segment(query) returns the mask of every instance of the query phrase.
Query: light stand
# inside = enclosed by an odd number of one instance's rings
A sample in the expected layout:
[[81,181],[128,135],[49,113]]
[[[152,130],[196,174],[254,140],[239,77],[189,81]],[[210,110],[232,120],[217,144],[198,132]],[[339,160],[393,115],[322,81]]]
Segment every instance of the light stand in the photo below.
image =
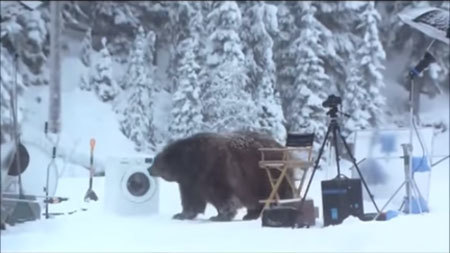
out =
[[[46,176],[46,186],[44,187],[45,199],[47,200],[45,203],[45,216],[47,220],[49,217],[48,209],[49,205],[49,185],[50,169],[55,162],[56,154],[56,146],[54,143],[52,150],[52,155],[51,160],[47,167]],[[45,127],[44,131],[47,138],[49,137],[47,135],[48,131],[48,122],[45,122]]]
[[[422,195],[413,177],[414,170],[412,160],[413,162],[413,132],[415,128],[415,114],[416,112],[414,106],[414,92],[415,88],[414,83],[414,78],[420,74],[424,70],[433,62],[435,62],[435,58],[427,51],[435,41],[433,40],[428,47],[426,52],[421,60],[415,67],[411,69],[409,73],[410,85],[409,103],[410,109],[409,113],[410,115],[410,121],[409,144],[402,144],[404,155],[405,163],[404,161],[405,169],[405,180],[401,184],[383,207],[381,211],[382,212],[392,200],[401,189],[404,185],[406,189],[406,196],[400,208],[400,210],[404,206],[406,202],[408,208],[404,212],[409,214],[412,210],[412,195],[415,195],[417,204],[421,213],[424,210],[421,203]],[[378,218],[379,214],[374,218],[374,219]]]

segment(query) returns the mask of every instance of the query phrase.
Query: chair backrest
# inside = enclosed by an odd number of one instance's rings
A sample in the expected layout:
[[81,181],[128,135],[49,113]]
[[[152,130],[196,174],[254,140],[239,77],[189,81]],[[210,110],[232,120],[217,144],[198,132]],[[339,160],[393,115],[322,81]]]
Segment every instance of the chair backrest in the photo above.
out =
[[289,147],[308,147],[313,146],[315,135],[314,133],[307,134],[289,133],[287,135],[286,146]]

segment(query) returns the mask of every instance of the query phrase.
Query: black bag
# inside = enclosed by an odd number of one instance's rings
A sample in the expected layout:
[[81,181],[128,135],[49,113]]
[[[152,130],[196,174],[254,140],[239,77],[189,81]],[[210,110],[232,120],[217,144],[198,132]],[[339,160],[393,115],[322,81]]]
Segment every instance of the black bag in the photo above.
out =
[[264,210],[262,216],[262,226],[265,227],[294,227],[298,212],[296,208],[292,206],[275,206]]
[[304,203],[300,211],[300,201],[289,203],[271,207],[263,211],[262,218],[262,226],[273,227],[309,227],[315,225],[315,220],[318,216],[318,209],[314,205],[313,200],[309,199],[304,201]]

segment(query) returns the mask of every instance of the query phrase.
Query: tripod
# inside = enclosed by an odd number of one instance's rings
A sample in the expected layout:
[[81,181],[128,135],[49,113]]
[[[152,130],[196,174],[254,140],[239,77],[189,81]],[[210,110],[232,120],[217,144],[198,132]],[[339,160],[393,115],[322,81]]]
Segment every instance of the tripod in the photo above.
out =
[[[338,140],[338,136],[340,137],[350,157],[353,164],[356,169],[365,188],[370,197],[373,204],[378,214],[377,216],[381,214],[367,185],[362,175],[354,157],[351,152],[349,147],[341,133],[337,115],[338,111],[337,104],[332,104],[330,109],[326,114],[330,116],[331,120],[324,138],[324,140],[319,150],[318,156],[315,162],[314,168],[312,174],[308,183],[304,194],[301,200],[298,211],[299,210],[302,210],[306,197],[319,164],[326,143],[329,136],[331,132],[333,136],[332,140],[335,148],[336,161],[338,176],[339,177],[341,176],[339,159]],[[299,225],[296,218],[294,226],[298,227]],[[298,215],[302,215],[300,211]]]

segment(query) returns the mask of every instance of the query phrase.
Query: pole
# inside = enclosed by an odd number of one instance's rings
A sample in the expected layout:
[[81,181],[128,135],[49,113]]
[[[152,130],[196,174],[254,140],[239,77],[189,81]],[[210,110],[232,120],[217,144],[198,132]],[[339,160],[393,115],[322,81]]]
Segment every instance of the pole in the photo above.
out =
[[12,94],[10,97],[11,107],[13,122],[13,128],[14,126],[13,135],[13,139],[15,147],[16,172],[18,176],[19,194],[20,197],[23,197],[23,192],[21,174],[20,147],[19,149],[20,144],[20,140],[21,130],[19,129],[18,118],[18,82],[17,84],[18,66],[19,57],[18,53],[15,53],[14,58],[14,86],[12,90]]
[[49,128],[50,132],[55,133],[59,133],[61,125],[60,119],[61,107],[61,90],[60,86],[61,80],[61,71],[60,52],[61,46],[60,42],[61,28],[62,19],[61,18],[61,2],[57,1],[51,1],[50,4],[51,20],[50,43],[50,58],[51,74],[49,88]]
[[411,78],[410,97],[410,116],[409,143],[409,155],[408,160],[409,158],[409,164],[408,164],[406,173],[405,173],[407,177],[406,192],[408,200],[408,213],[411,213],[412,205],[411,190],[411,186],[410,181],[412,177],[412,172],[413,168],[412,168],[413,146],[413,139],[414,117],[414,91],[415,87],[413,78],[412,80]]

